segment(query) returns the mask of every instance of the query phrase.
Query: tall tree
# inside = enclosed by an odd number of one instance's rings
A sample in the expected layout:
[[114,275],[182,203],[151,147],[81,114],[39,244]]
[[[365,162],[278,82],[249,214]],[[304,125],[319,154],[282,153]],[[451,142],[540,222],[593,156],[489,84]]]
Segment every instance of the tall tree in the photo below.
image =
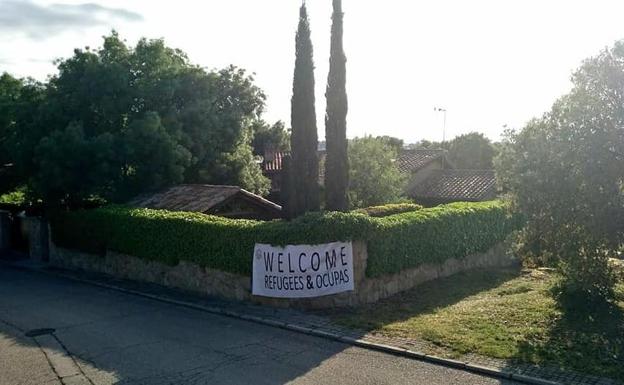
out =
[[319,170],[317,150],[318,138],[316,122],[313,52],[306,6],[303,2],[300,11],[300,16],[298,29],[296,37],[296,60],[295,64],[291,110],[291,124],[292,128],[291,141],[292,160],[290,170],[293,183],[290,184],[294,190],[287,193],[291,201],[286,204],[291,206],[293,215],[300,215],[308,211],[316,211],[320,209],[319,188],[318,178]]
[[325,163],[325,180],[326,202],[327,209],[337,211],[344,211],[348,209],[348,202],[347,193],[349,182],[349,166],[347,150],[348,144],[346,133],[346,119],[348,108],[346,89],[346,58],[343,47],[343,16],[341,0],[333,0],[333,7],[331,41],[330,67],[326,92],[327,108],[325,121],[326,125],[326,145],[327,155]]
[[406,182],[405,176],[399,171],[394,162],[398,155],[396,149],[382,139],[369,136],[361,138],[356,138],[350,143],[349,150],[351,182],[349,189],[349,198],[352,208],[358,208],[390,203],[398,201],[405,190]]
[[263,156],[267,153],[278,151],[279,152],[285,152],[290,151],[290,132],[286,129],[284,124],[282,121],[278,121],[272,125],[270,125],[263,120],[256,120],[252,126],[253,136],[252,147],[255,155]]
[[480,133],[472,132],[472,133],[461,135],[449,142],[448,150],[449,152],[448,156],[450,161],[459,169],[493,169],[493,160],[496,151],[490,140]]
[[[15,165],[7,170],[19,172],[20,180],[6,184],[6,166],[0,182],[6,188],[27,183],[33,199],[42,199],[46,205],[78,205],[86,198],[97,196],[112,201],[125,201],[135,194],[177,183],[212,183],[237,185],[261,194],[268,192],[269,182],[263,175],[252,151],[253,122],[260,120],[266,97],[244,70],[231,66],[219,71],[207,71],[191,63],[183,52],[169,47],[161,40],[141,39],[134,48],[128,45],[114,32],[105,38],[102,49],[75,49],[73,56],[58,63],[58,73],[45,84],[12,79],[9,75],[0,76],[0,166],[10,162]],[[8,155],[4,148],[13,150]]]
[[624,239],[624,96],[624,41],[619,41],[612,47],[585,61],[572,77],[573,89],[556,102],[547,114],[530,122],[519,132],[510,132],[496,163],[499,179],[528,221],[519,244],[524,255],[548,263],[557,262],[562,271],[564,279],[562,293],[581,297],[584,306],[588,299],[613,299],[615,280],[610,259],[620,256]]

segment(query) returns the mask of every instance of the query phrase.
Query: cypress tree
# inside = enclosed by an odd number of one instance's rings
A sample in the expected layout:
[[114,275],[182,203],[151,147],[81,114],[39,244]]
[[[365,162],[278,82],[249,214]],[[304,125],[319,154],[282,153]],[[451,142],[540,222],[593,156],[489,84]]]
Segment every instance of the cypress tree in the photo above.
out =
[[300,215],[308,211],[318,211],[320,206],[318,176],[319,172],[317,149],[318,145],[318,139],[315,107],[313,49],[310,34],[310,29],[305,1],[301,6],[299,24],[296,39],[296,57],[293,86],[293,94],[291,102],[291,152],[290,173],[291,185],[287,195],[291,201],[288,206],[292,208],[292,212],[295,216]]
[[331,38],[331,45],[330,66],[326,91],[327,107],[325,120],[326,128],[326,146],[327,154],[325,164],[325,177],[326,205],[327,209],[337,211],[344,211],[348,209],[347,191],[349,183],[349,169],[347,149],[348,145],[346,134],[346,120],[348,105],[346,90],[346,58],[343,47],[343,16],[341,0],[333,0],[333,8]]

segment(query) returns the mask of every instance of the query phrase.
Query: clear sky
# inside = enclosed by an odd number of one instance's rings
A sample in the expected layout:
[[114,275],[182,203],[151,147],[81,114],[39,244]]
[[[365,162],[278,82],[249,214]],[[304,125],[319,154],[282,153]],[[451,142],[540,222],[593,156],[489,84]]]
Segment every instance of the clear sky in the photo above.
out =
[[[442,114],[434,112],[434,105],[448,109],[447,137],[478,130],[496,141],[505,125],[518,128],[548,109],[556,98],[569,90],[571,72],[585,59],[624,36],[624,0],[436,0],[424,1],[402,0],[343,0],[349,101],[348,137],[366,134],[398,136],[410,143],[421,139],[438,140],[442,139]],[[53,59],[71,56],[74,47],[100,47],[102,36],[114,28],[133,45],[139,37],[164,38],[168,44],[186,51],[193,62],[209,68],[220,68],[233,63],[256,73],[257,84],[264,89],[268,97],[265,118],[270,121],[283,120],[289,125],[295,36],[300,0],[106,0],[67,1],[0,0],[0,71],[43,79],[55,71]],[[315,53],[319,138],[324,138],[325,87],[328,68],[331,0],[308,0]]]

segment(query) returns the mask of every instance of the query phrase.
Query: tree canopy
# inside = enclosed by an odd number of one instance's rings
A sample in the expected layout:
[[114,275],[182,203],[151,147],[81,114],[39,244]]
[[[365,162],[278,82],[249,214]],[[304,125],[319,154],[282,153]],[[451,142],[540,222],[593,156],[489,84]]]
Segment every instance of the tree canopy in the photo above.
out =
[[263,156],[268,152],[276,152],[274,151],[285,152],[290,151],[290,134],[289,130],[286,130],[284,123],[279,121],[272,125],[268,124],[262,120],[258,120],[253,123],[253,130],[254,136],[252,145],[253,147],[254,155]]
[[624,40],[614,46],[585,61],[572,77],[574,86],[571,92],[556,102],[550,111],[540,118],[535,119],[520,131],[509,131],[496,164],[500,182],[510,193],[516,206],[528,218],[528,225],[524,232],[521,245],[523,253],[543,262],[557,263],[564,273],[567,292],[593,297],[608,297],[612,295],[613,278],[607,259],[617,255],[621,244],[624,226],[624,92]]
[[[252,144],[254,125],[261,117],[265,96],[245,71],[232,66],[216,71],[208,71],[191,63],[184,52],[166,46],[163,40],[141,39],[135,47],[130,47],[114,32],[104,38],[103,46],[98,49],[76,49],[72,57],[57,62],[58,72],[44,86],[22,82],[23,101],[10,104],[18,111],[4,116],[19,116],[11,119],[11,123],[1,122],[0,132],[9,132],[9,145],[16,155],[12,159],[30,183],[35,196],[50,202],[75,203],[94,195],[114,201],[123,200],[137,193],[181,182],[230,184],[238,185],[259,193],[267,193],[268,184],[254,158]],[[16,87],[14,83],[3,79],[0,83],[0,97]],[[0,146],[7,141],[1,133]]]
[[24,185],[28,179],[28,171],[24,164],[31,161],[33,154],[32,148],[34,143],[40,136],[45,127],[38,123],[38,113],[44,94],[43,85],[31,79],[18,79],[4,72],[0,77],[0,176],[0,192],[11,190],[19,185]]
[[349,200],[353,208],[366,207],[395,202],[401,198],[407,181],[405,175],[399,172],[394,163],[398,155],[397,150],[382,139],[367,136],[367,137],[353,139],[349,146],[350,179]]
[[496,151],[490,140],[480,133],[473,132],[471,133],[458,136],[449,142],[447,148],[449,161],[456,167],[460,169],[493,169],[493,161]]

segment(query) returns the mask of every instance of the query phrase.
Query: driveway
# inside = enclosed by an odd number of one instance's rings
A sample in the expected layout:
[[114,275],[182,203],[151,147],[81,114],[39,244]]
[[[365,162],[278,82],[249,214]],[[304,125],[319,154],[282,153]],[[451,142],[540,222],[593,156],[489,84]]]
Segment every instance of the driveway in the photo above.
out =
[[[462,371],[355,347],[336,342],[156,301],[47,275],[0,266],[0,385],[37,384],[85,384],[90,385],[121,384],[341,384],[518,384],[510,381],[502,381]],[[55,329],[36,331],[34,337],[24,335],[36,329]]]

